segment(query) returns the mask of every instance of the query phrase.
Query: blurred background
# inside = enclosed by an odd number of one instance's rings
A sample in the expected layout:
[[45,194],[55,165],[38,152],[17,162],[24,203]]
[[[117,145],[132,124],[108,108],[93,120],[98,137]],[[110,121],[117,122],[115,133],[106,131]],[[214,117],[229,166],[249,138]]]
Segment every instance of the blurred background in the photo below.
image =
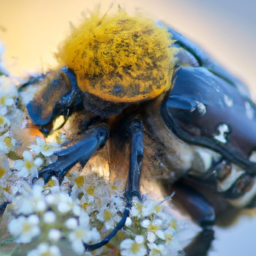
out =
[[[126,1],[122,0],[116,1],[102,0],[101,5],[102,12],[107,11],[111,3],[117,3],[131,12],[138,8],[156,19],[162,19],[182,33],[199,44],[224,66],[248,85],[253,93],[253,98],[256,99],[256,69],[255,65],[256,55],[256,0],[241,1],[227,0],[216,0],[212,1],[206,0],[132,0]],[[6,46],[4,57],[7,69],[15,76],[21,76],[33,72],[38,72],[53,68],[56,64],[53,54],[57,48],[58,43],[69,33],[69,21],[77,25],[82,18],[82,14],[94,9],[99,1],[87,0],[7,0],[0,0],[0,39]],[[256,220],[255,215],[243,214],[231,227],[216,227],[216,236],[210,256],[225,256],[229,255],[236,256],[256,256]]]

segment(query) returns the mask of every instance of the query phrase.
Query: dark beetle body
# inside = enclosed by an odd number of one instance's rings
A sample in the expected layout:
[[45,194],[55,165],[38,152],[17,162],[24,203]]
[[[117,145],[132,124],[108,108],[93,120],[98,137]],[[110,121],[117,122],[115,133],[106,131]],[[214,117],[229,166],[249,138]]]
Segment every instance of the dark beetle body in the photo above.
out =
[[[187,39],[170,29],[171,32],[179,45],[192,53],[198,61],[201,67],[180,67],[176,72],[173,79],[173,89],[166,98],[161,107],[161,114],[166,124],[174,133],[178,137],[182,140],[190,144],[198,145],[212,150],[220,154],[220,158],[215,160],[208,171],[215,171],[214,175],[222,181],[229,176],[227,172],[223,178],[221,172],[225,171],[222,165],[222,171],[218,163],[233,163],[228,173],[233,176],[231,168],[241,169],[240,184],[236,175],[232,177],[232,183],[229,188],[229,194],[232,199],[237,198],[247,192],[253,187],[254,191],[248,201],[238,205],[246,207],[246,203],[253,204],[255,193],[254,179],[256,168],[255,162],[253,162],[253,155],[256,143],[256,139],[254,135],[256,117],[255,116],[255,105],[249,97],[248,92],[239,80],[238,81],[212,61],[209,56]],[[220,130],[224,127],[224,131]]]
[[[161,95],[157,98],[146,102],[131,105],[125,104],[114,104],[100,99],[87,93],[83,94],[83,105],[87,111],[81,115],[77,122],[84,123],[88,118],[88,111],[95,113],[99,119],[104,119],[110,127],[110,137],[107,143],[109,149],[107,154],[111,161],[109,168],[113,179],[126,177],[128,173],[128,155],[123,153],[125,149],[129,150],[129,137],[125,137],[123,132],[129,119],[138,114],[140,115],[144,128],[144,158],[143,163],[144,169],[142,173],[145,180],[160,179],[168,179],[172,184],[186,175],[196,177],[204,183],[209,181],[216,187],[216,191],[223,193],[230,199],[234,199],[240,197],[254,185],[254,177],[256,170],[256,164],[249,159],[256,145],[256,138],[253,133],[255,122],[255,106],[249,97],[249,93],[240,81],[234,78],[226,71],[212,61],[210,57],[193,43],[168,27],[168,29],[176,41],[175,46],[182,50],[177,54],[178,59],[175,73],[173,77],[173,87],[170,92]],[[217,189],[219,183],[228,178],[232,180],[225,191]],[[200,151],[210,159],[210,164],[204,167]],[[242,207],[255,202],[252,194],[250,202],[242,203]],[[219,129],[222,125],[226,125],[227,130],[222,133]],[[232,168],[239,171],[238,175],[232,173]],[[80,123],[71,125],[80,127]],[[70,78],[70,71],[65,71]],[[71,78],[74,85],[75,78]],[[108,119],[109,115],[114,117]],[[222,137],[218,140],[218,135]]]
[[[100,123],[105,123],[109,128],[109,138],[105,145],[102,141],[95,146],[91,141],[88,147],[102,148],[95,154],[105,159],[108,164],[111,179],[127,178],[130,164],[136,161],[129,157],[131,142],[131,136],[128,128],[131,120],[138,115],[143,126],[143,144],[135,146],[139,149],[143,148],[142,175],[141,187],[143,191],[149,191],[155,182],[174,183],[181,179],[193,179],[200,184],[209,184],[210,189],[227,198],[230,203],[238,207],[254,206],[256,194],[256,184],[255,180],[256,166],[253,155],[256,148],[256,137],[254,133],[256,126],[255,105],[252,101],[247,90],[240,81],[236,79],[212,60],[206,53],[193,43],[169,27],[169,32],[176,41],[173,46],[178,48],[177,58],[174,75],[172,79],[172,89],[151,100],[132,104],[116,104],[102,100],[88,93],[81,93],[76,85],[74,73],[70,69],[61,68],[70,81],[71,86],[62,101],[56,102],[52,109],[50,114],[45,120],[40,107],[48,102],[39,102],[35,99],[28,104],[27,108],[32,121],[43,129],[57,116],[62,113],[76,113],[72,124],[74,128],[70,137],[71,141],[61,153],[56,152],[60,162],[50,168],[46,167],[45,172],[55,169],[54,174],[59,169],[60,173],[65,175],[69,168],[78,162],[85,165],[94,151],[92,149],[85,158],[81,149],[78,154],[72,149],[77,142],[82,141],[88,135],[93,136],[93,129]],[[188,207],[193,207],[200,203],[203,209],[194,216],[203,227],[214,221],[214,214],[206,201],[203,199],[196,202],[192,201],[188,203]],[[49,97],[55,91],[51,88],[45,94]],[[195,192],[187,188],[187,197]],[[142,159],[137,159],[140,166]],[[159,26],[166,26],[159,22]],[[70,162],[62,164],[64,160]],[[82,132],[88,134],[83,136]],[[166,185],[164,189],[169,189]]]

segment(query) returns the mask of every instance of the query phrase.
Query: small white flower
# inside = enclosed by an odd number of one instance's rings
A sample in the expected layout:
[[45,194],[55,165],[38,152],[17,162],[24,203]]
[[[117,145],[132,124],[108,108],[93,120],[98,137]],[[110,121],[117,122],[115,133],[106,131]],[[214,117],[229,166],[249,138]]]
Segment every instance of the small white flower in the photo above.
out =
[[5,133],[4,135],[0,136],[0,155],[4,154],[8,154],[10,151],[14,150],[17,146],[17,141],[13,138],[11,133],[9,132]]
[[139,201],[135,200],[137,201],[134,201],[130,212],[131,216],[134,217],[140,218],[144,215],[142,215],[143,203],[142,205]]
[[37,215],[30,215],[28,218],[21,216],[16,219],[14,219],[9,223],[8,228],[10,232],[13,236],[18,237],[17,242],[22,243],[27,243],[31,242],[34,237],[40,234],[39,221],[39,219]]
[[43,187],[36,185],[34,185],[32,189],[30,186],[25,183],[20,191],[21,193],[19,196],[15,198],[13,202],[13,207],[14,205],[17,214],[22,214],[26,215],[30,214],[34,212],[41,212],[45,210],[47,206],[46,205],[43,194],[42,193]]
[[136,236],[134,241],[130,239],[126,239],[122,241],[120,245],[121,255],[124,256],[143,256],[147,254],[147,251],[144,244],[144,240],[143,236]]
[[153,220],[152,222],[149,220],[146,219],[141,222],[141,226],[147,229],[148,231],[148,233],[147,238],[150,243],[152,243],[156,240],[156,236],[158,236],[160,239],[165,240],[165,237],[163,231],[161,230],[162,226],[162,220],[158,219]]
[[143,201],[141,202],[139,202],[136,198],[133,202],[133,204],[131,210],[131,216],[141,218],[146,217],[152,214],[156,214],[157,215],[163,208],[163,206],[156,201],[149,198],[150,197],[144,196]]
[[52,195],[54,194],[50,194],[46,196],[45,199],[48,204],[51,205],[55,203],[57,203],[57,199],[56,196]]
[[168,252],[166,248],[163,244],[157,245],[153,243],[149,243],[148,246],[150,249],[150,251],[149,256],[163,256],[168,254]]
[[115,224],[115,220],[117,222],[118,216],[116,216],[116,210],[114,209],[110,209],[102,207],[97,215],[97,219],[104,223],[105,228],[108,230],[114,228]]
[[55,222],[56,220],[56,214],[52,211],[47,211],[46,213],[45,211],[44,218],[44,222],[48,224],[51,224]]
[[16,174],[20,177],[21,177],[27,178],[30,174],[32,178],[34,177],[38,177],[38,168],[43,165],[43,160],[40,158],[36,158],[34,161],[32,154],[28,151],[24,151],[23,154],[23,160],[18,160],[14,162],[14,166],[19,172]]
[[61,193],[59,198],[60,200],[57,207],[59,212],[62,213],[66,213],[72,210],[73,208],[73,202],[70,196],[64,193]]
[[7,156],[4,155],[0,156],[0,183],[1,185],[3,181],[4,183],[3,182],[3,186],[4,184],[5,183],[9,173],[9,167],[8,160]]
[[61,253],[58,247],[54,245],[50,245],[46,243],[42,243],[38,245],[37,249],[35,249],[29,252],[27,256],[57,256],[61,256]]
[[8,128],[10,126],[10,122],[6,116],[0,114],[0,132],[2,132],[6,130],[6,128]]
[[61,231],[57,229],[51,229],[50,231],[49,229],[48,237],[50,241],[54,241],[55,242],[59,241],[59,240],[61,237]]
[[125,203],[123,199],[121,197],[117,196],[111,196],[111,207],[115,207],[116,210],[122,212],[123,212],[124,208],[125,208]]
[[15,98],[18,96],[17,89],[14,85],[10,86],[10,79],[4,77],[0,77],[0,84],[6,86],[0,86],[0,107],[7,106],[5,107],[9,107],[15,104],[14,99]]
[[78,223],[76,219],[74,218],[69,218],[65,223],[66,227],[70,229],[75,229],[78,225]]
[[169,226],[168,229],[167,228],[164,232],[164,236],[166,238],[164,239],[166,243],[170,245],[172,243],[176,230],[171,226]]
[[89,202],[92,203],[95,201],[95,198],[97,194],[97,189],[99,188],[95,185],[92,185],[84,184],[83,188],[85,192],[86,193],[84,193]]
[[39,137],[36,137],[37,145],[31,145],[30,148],[37,154],[41,153],[45,156],[49,156],[51,155],[61,147],[57,144],[58,143],[52,142],[47,143],[46,141]]
[[130,227],[132,224],[132,219],[129,217],[126,219],[125,226]]
[[83,241],[85,243],[88,243],[92,241],[96,241],[100,239],[100,235],[98,231],[94,228],[91,230],[80,227],[77,227],[76,229],[71,232],[68,236],[68,237],[72,244],[72,249],[78,254],[83,254],[85,249],[83,245]]
[[28,136],[28,133],[25,132],[21,129],[24,129],[26,126],[27,122],[26,115],[20,110],[16,108],[12,108],[9,112],[8,110],[8,115],[6,116],[10,122],[10,129],[14,134],[15,135],[22,140],[23,139],[27,140],[26,136]]
[[157,215],[163,208],[163,206],[158,202],[154,200],[149,199],[144,202],[143,203],[142,215],[145,217],[150,215],[151,214],[155,214]]
[[35,207],[34,208],[36,212],[43,212],[47,209],[47,205],[43,197],[40,201],[39,199],[35,204]]
[[80,205],[75,204],[73,208],[73,211],[74,215],[79,216],[81,213],[82,209]]
[[88,213],[83,210],[82,212],[81,210],[81,213],[79,217],[79,226],[85,228],[89,228],[89,224],[90,218],[88,214]]

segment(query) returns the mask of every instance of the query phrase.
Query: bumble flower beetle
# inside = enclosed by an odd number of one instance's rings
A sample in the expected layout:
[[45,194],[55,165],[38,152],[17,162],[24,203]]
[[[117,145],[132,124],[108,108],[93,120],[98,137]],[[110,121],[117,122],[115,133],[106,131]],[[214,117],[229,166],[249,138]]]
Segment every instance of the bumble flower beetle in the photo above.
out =
[[209,238],[198,250],[193,245],[186,250],[192,250],[195,255],[204,255],[209,248],[213,235],[211,228],[215,220],[215,212],[209,201],[198,190],[198,185],[207,187],[216,194],[223,196],[231,204],[240,208],[254,206],[256,201],[255,162],[255,153],[256,139],[252,136],[255,129],[255,107],[245,86],[210,58],[208,54],[192,42],[161,22],[154,22],[140,15],[132,17],[122,10],[117,15],[100,17],[97,13],[85,20],[63,43],[57,55],[60,65],[59,69],[46,75],[40,84],[40,89],[26,107],[32,122],[40,127],[43,132],[50,133],[53,120],[60,115],[69,116],[74,112],[79,117],[73,122],[74,132],[68,143],[64,145],[63,149],[55,153],[57,161],[41,170],[39,175],[47,181],[54,175],[62,179],[73,165],[80,163],[83,167],[94,153],[107,146],[110,172],[113,179],[126,177],[127,205],[122,219],[110,235],[95,245],[85,245],[86,250],[94,250],[104,245],[123,227],[130,210],[132,197],[140,197],[140,188],[153,178],[161,181],[165,189],[170,192],[169,184],[174,184],[177,195],[196,221],[204,228],[200,240],[208,234]]

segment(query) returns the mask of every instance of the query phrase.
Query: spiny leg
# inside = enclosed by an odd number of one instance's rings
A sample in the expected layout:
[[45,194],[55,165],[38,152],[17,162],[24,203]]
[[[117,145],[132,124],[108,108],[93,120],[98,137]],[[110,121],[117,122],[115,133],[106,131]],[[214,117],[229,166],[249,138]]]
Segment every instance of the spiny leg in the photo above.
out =
[[140,198],[140,193],[139,189],[140,181],[141,167],[143,155],[143,127],[139,119],[135,119],[132,123],[130,127],[131,127],[132,138],[130,158],[129,168],[129,172],[126,187],[126,196],[125,194],[126,203],[125,210],[122,217],[120,221],[110,234],[98,243],[90,245],[84,243],[85,249],[87,251],[92,251],[97,249],[107,244],[116,234],[120,230],[124,227],[126,220],[129,215],[132,204],[132,199],[134,195]]
[[104,145],[109,135],[109,127],[105,124],[99,124],[78,137],[77,139],[72,140],[65,144],[65,148],[53,154],[59,158],[55,162],[44,168],[39,172],[39,177],[42,177],[47,183],[51,178],[53,176],[57,176],[61,182],[67,173],[75,164],[79,162],[83,167],[91,157],[98,149]]
[[206,256],[210,248],[212,242],[214,238],[214,232],[212,228],[214,224],[215,220],[215,212],[213,208],[206,198],[201,194],[193,188],[182,182],[178,182],[172,188],[175,192],[175,197],[179,202],[187,211],[191,216],[203,229],[184,250],[185,250],[187,256]]

